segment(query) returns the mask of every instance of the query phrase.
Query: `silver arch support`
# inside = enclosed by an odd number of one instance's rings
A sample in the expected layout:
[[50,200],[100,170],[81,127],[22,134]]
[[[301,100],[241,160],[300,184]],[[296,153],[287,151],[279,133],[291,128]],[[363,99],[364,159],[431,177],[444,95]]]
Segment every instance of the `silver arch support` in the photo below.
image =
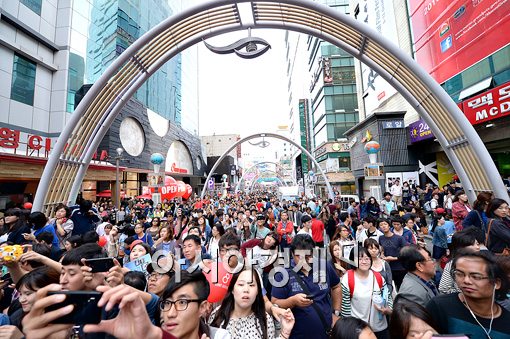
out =
[[[298,148],[310,158],[314,163],[319,170],[321,174],[325,181],[328,191],[328,195],[330,199],[334,200],[334,193],[332,188],[327,177],[319,164],[313,156],[303,147],[292,140],[288,138],[278,134],[272,133],[258,133],[246,137],[239,140],[234,143],[230,148],[225,151],[215,163],[207,176],[206,183],[210,180],[212,176],[216,169],[224,158],[233,150],[239,145],[243,143],[252,139],[264,137],[274,138],[286,141],[290,143],[294,146]],[[204,189],[201,194],[201,199],[205,197],[206,190]]]
[[[408,55],[372,28],[334,9],[311,0],[209,0],[179,13],[165,20],[139,38],[114,61],[94,84],[77,108],[64,128],[48,159],[38,186],[33,205],[33,211],[43,211],[48,215],[52,214],[57,204],[74,202],[94,152],[122,108],[141,85],[165,63],[178,53],[201,41],[224,33],[253,28],[271,28],[299,32],[320,38],[341,48],[366,64],[400,92],[430,127],[458,174],[470,200],[474,201],[478,192],[491,191],[497,197],[505,199],[509,197],[495,164],[476,131],[455,103],[432,77],[427,73]],[[238,6],[246,2],[251,11],[250,22],[244,22]]]

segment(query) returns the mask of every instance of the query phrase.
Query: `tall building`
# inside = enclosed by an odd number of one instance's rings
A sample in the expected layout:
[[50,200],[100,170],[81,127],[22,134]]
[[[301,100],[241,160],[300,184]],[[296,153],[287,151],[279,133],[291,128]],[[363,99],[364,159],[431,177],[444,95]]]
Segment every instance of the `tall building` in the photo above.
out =
[[[61,0],[2,0],[0,19],[0,75],[2,80],[0,86],[0,207],[8,201],[22,202],[30,197],[35,191],[48,155],[57,139],[82,97],[113,61],[138,38],[157,24],[187,6],[191,1],[170,0],[164,1],[150,0],[146,1],[132,0],[121,1],[95,0],[65,1]],[[83,182],[82,195],[93,200],[98,192],[111,189],[115,174],[115,151],[119,146],[124,149],[121,162],[122,172],[122,189],[131,196],[140,194],[147,180],[146,175],[151,172],[150,155],[155,152],[161,153],[166,157],[165,172],[198,188],[205,167],[198,135],[198,122],[196,48],[191,48],[173,58],[144,83],[122,110],[103,139]],[[16,170],[23,162],[25,171]]]
[[[225,134],[223,135],[201,136],[201,140],[204,147],[204,152],[207,160],[207,173],[209,173],[214,165],[225,152],[242,138],[236,134]],[[215,183],[221,183],[223,175],[227,175],[229,184],[231,187],[237,183],[238,178],[241,174],[239,170],[239,165],[242,154],[242,144],[235,146],[221,162],[216,169],[211,178],[214,179]]]
[[[414,58],[445,90],[457,104],[477,131],[503,176],[510,176],[510,156],[507,149],[510,144],[507,112],[510,112],[510,61],[510,37],[505,33],[510,27],[510,5],[505,1],[453,1],[447,2],[412,0],[351,0],[352,15],[357,19],[368,24],[395,43],[400,49]],[[427,125],[401,95],[367,66],[356,64],[360,118],[360,124],[348,132],[353,169],[360,195],[375,195],[373,188],[378,184],[383,191],[387,190],[393,179],[442,186],[453,180],[455,172],[449,160]],[[369,162],[361,141],[366,139],[367,132],[382,145],[378,161],[384,165],[384,179],[365,179],[364,166]]]
[[[359,119],[354,64],[354,58],[346,52],[327,42],[315,37],[302,35],[295,33],[287,33],[286,38],[289,87],[289,115],[291,130],[303,147],[308,148],[325,172],[335,191],[345,194],[353,194],[356,189],[351,169],[349,149],[344,133],[358,123]],[[322,177],[309,172],[318,172],[304,154],[300,154],[301,159],[296,162],[298,175],[301,175],[305,184],[313,179],[317,178],[315,193],[325,197],[328,193]],[[345,14],[349,14],[349,0],[330,0],[322,2]],[[306,73],[305,79],[310,79],[304,85],[300,79]]]

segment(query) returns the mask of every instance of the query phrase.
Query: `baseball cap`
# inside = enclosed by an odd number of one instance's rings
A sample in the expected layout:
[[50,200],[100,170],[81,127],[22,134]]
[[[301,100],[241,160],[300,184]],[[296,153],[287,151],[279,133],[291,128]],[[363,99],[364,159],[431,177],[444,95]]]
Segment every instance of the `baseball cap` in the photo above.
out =
[[134,246],[135,246],[139,244],[143,243],[143,241],[138,239],[139,240],[135,240],[131,243],[130,248],[130,250],[132,250]]
[[266,219],[265,215],[261,214],[258,214],[256,218],[258,220],[264,220]]

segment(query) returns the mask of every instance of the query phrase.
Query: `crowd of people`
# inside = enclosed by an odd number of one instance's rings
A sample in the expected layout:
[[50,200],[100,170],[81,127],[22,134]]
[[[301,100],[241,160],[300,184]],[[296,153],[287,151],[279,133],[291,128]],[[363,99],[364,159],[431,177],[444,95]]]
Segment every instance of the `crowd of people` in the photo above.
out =
[[396,181],[379,202],[375,197],[351,202],[346,210],[333,200],[316,198],[287,201],[266,193],[234,194],[225,198],[181,199],[155,204],[150,200],[124,199],[119,210],[107,199],[94,202],[83,200],[76,206],[57,205],[51,219],[41,212],[15,207],[7,209],[0,218],[0,261],[2,265],[0,338],[240,338],[432,338],[442,335],[476,338],[510,338],[510,223],[508,202],[480,192],[472,207],[463,191],[453,184],[440,188],[429,185],[422,190],[410,189],[408,196]]

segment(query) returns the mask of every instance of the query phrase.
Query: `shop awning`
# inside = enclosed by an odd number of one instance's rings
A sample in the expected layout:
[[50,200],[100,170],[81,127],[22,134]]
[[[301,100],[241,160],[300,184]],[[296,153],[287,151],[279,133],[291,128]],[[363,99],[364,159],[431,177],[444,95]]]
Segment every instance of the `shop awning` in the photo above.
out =
[[[104,190],[96,194],[96,197],[112,197],[112,193],[111,190]],[[122,191],[120,193],[121,198],[123,198],[125,197],[125,193],[126,192]]]

